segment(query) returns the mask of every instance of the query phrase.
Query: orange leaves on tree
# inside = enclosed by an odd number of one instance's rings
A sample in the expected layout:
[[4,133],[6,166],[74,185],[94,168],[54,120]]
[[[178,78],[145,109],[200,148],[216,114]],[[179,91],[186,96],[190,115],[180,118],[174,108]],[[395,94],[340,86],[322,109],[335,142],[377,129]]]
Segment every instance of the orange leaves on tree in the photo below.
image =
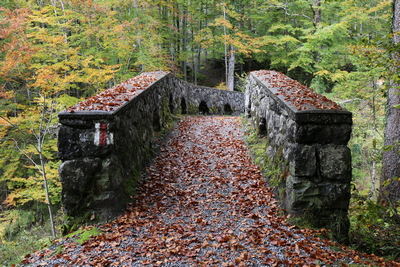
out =
[[0,77],[8,81],[15,79],[16,76],[25,71],[24,69],[30,63],[34,49],[32,48],[27,40],[26,29],[25,25],[29,19],[30,11],[27,9],[17,9],[12,11],[5,8],[0,8],[0,13],[3,19],[0,22],[0,40],[4,40],[0,45],[0,52],[5,52],[4,60],[0,61]]

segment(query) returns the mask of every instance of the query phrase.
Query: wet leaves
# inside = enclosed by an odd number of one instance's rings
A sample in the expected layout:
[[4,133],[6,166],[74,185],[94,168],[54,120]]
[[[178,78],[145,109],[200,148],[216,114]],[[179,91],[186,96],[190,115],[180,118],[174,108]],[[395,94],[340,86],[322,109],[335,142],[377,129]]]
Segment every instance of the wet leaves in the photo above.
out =
[[281,96],[284,101],[297,108],[298,111],[305,110],[317,109],[336,110],[343,110],[343,108],[338,104],[330,100],[324,96],[316,93],[310,88],[288,77],[282,73],[274,71],[265,70],[261,70],[257,71],[254,71],[251,73],[266,84],[268,88],[273,89],[278,91],[274,95]]
[[337,252],[331,246],[341,246],[315,236],[325,234],[324,230],[301,229],[288,223],[284,217],[278,215],[279,210],[271,188],[264,182],[258,167],[251,163],[248,151],[243,140],[238,119],[231,117],[185,117],[171,136],[168,145],[163,147],[161,153],[143,177],[143,182],[132,202],[127,208],[126,212],[116,220],[101,226],[103,233],[92,237],[81,246],[72,240],[61,241],[62,253],[56,253],[56,247],[26,257],[22,263],[36,266],[45,262],[47,266],[167,266],[238,266],[313,266],[346,263],[372,264],[376,266],[396,266],[395,263],[388,263],[373,255],[362,255],[342,246]]
[[103,111],[112,112],[116,110],[131,100],[140,93],[149,87],[153,83],[159,79],[162,76],[169,72],[157,71],[152,72],[147,72],[135,77],[104,91],[81,102],[65,110],[72,113],[78,111]]

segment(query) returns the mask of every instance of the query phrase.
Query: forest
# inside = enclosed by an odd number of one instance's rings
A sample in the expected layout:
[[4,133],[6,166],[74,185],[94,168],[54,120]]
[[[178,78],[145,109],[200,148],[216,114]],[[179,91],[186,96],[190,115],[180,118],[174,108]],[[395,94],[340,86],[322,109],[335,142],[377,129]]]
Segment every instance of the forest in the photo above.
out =
[[[398,146],[384,144],[387,104],[390,88],[399,81],[400,77],[396,72],[398,61],[394,55],[399,48],[394,41],[392,22],[394,1],[386,0],[95,0],[1,0],[0,8],[0,258],[5,259],[4,265],[15,263],[34,248],[40,248],[56,236],[61,236],[61,226],[68,220],[61,207],[61,187],[57,170],[60,163],[57,157],[57,113],[85,98],[146,71],[165,70],[191,83],[231,90],[243,90],[241,83],[249,71],[261,69],[277,70],[323,94],[334,100],[353,113],[353,134],[349,144],[353,159],[353,189],[350,218],[351,222],[350,245],[359,250],[393,259],[400,259],[400,199],[386,199],[381,189],[391,184],[399,184],[398,176],[389,181],[382,177],[384,151],[394,151]],[[52,230],[49,213],[57,229]]]

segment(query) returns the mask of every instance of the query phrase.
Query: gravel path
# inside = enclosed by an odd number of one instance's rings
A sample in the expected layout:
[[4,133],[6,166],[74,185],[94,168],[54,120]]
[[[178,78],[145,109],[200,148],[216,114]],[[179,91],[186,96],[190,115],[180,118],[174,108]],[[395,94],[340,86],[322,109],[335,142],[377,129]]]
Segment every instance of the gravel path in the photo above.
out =
[[100,227],[104,232],[80,245],[72,238],[60,240],[52,247],[28,256],[23,261],[23,266],[346,266],[350,263],[361,263],[377,266],[400,266],[395,263],[386,263],[381,259],[372,255],[362,255],[316,236],[324,232],[300,229],[287,223],[286,218],[281,216],[271,189],[265,184],[257,166],[251,163],[249,153],[243,141],[243,134],[239,120],[234,117],[185,117],[173,132],[167,145],[163,147],[159,156],[147,170],[137,196],[125,213],[116,220]]

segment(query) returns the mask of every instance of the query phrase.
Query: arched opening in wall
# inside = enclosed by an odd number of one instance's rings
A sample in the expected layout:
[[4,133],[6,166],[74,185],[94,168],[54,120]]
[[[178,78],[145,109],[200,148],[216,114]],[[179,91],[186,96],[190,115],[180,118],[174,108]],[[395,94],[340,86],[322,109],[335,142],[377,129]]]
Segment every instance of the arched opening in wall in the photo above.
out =
[[157,132],[161,130],[161,125],[159,113],[155,110],[153,113],[153,130]]
[[267,126],[266,122],[267,123],[265,118],[261,118],[259,122],[258,129],[258,134],[262,136],[266,136],[267,134]]
[[199,107],[199,113],[201,114],[208,115],[209,113],[209,109],[206,102],[205,101],[201,101]]
[[187,114],[187,107],[185,98],[182,98],[181,101],[181,114]]
[[174,107],[173,100],[173,96],[174,95],[170,94],[169,99],[169,109],[170,113],[174,113]]
[[225,104],[224,107],[224,114],[229,115],[230,115],[234,112],[233,111],[230,105],[229,104]]

